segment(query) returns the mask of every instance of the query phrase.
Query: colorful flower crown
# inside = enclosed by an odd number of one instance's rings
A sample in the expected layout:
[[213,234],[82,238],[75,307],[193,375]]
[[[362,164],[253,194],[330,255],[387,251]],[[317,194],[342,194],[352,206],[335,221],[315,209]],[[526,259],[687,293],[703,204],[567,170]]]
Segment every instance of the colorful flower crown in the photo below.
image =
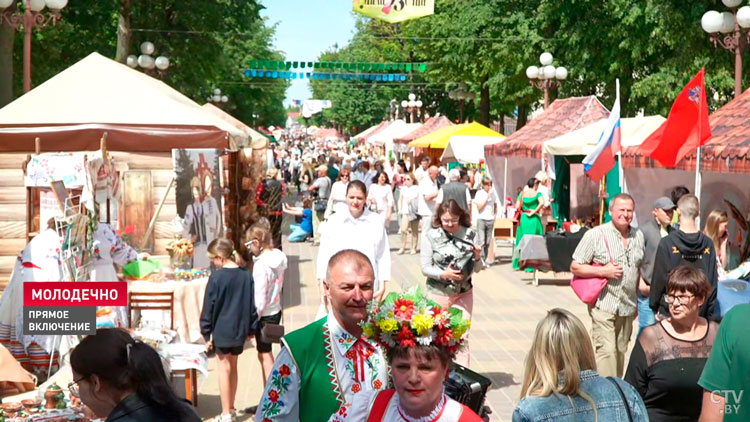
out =
[[364,336],[377,342],[386,352],[395,346],[412,347],[419,345],[427,346],[433,344],[444,347],[452,354],[456,353],[463,344],[471,321],[462,319],[462,311],[454,307],[444,309],[436,303],[428,299],[422,294],[421,289],[418,287],[400,295],[392,291],[381,303],[371,302],[368,308],[368,320],[359,324],[363,329]]

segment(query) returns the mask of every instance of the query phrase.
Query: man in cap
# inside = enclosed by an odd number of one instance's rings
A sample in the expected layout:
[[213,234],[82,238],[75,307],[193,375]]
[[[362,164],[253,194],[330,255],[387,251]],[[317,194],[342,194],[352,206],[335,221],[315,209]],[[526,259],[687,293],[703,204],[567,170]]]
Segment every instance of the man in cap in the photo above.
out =
[[653,204],[653,218],[649,219],[639,227],[643,233],[645,245],[644,256],[640,270],[641,276],[638,289],[637,305],[638,309],[639,335],[644,328],[655,323],[654,313],[649,306],[649,301],[650,289],[657,248],[661,239],[665,237],[674,229],[670,225],[676,206],[670,198],[664,196],[657,199]]

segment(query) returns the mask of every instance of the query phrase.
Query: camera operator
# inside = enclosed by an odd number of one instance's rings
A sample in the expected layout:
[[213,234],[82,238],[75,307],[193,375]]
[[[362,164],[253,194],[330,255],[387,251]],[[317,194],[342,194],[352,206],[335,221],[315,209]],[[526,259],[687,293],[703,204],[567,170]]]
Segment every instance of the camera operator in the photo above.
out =
[[[445,308],[456,306],[462,309],[466,319],[470,319],[473,305],[472,273],[481,268],[481,248],[477,233],[472,229],[469,214],[460,207],[454,199],[437,205],[430,227],[425,228],[422,239],[421,258],[422,273],[427,277],[427,294],[429,298]],[[469,367],[469,349],[467,340],[465,349],[457,354],[455,361],[465,367]]]

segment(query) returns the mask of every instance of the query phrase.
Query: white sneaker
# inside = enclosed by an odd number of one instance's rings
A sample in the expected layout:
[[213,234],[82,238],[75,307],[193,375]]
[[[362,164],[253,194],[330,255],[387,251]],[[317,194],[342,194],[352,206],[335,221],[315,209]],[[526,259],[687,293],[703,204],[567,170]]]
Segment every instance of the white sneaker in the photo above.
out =
[[235,417],[231,414],[222,414],[220,415],[214,419],[215,421],[216,422],[233,422],[234,418]]
[[398,255],[402,255],[404,252],[404,248],[400,248],[397,252]]

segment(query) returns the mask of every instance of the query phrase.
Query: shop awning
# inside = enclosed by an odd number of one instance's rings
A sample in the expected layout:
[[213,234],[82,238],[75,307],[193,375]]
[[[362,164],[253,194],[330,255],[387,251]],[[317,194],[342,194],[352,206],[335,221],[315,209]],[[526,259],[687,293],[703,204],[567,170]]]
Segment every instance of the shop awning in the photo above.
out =
[[360,142],[367,142],[369,138],[382,131],[389,127],[393,122],[391,121],[384,121],[372,128],[368,129],[366,134],[362,135],[359,135],[355,138]]
[[441,162],[451,162],[456,161],[463,164],[478,164],[484,160],[484,146],[498,142],[498,137],[477,136],[455,135],[450,137],[449,142],[440,159]]
[[547,109],[516,132],[506,138],[505,142],[485,146],[485,153],[488,158],[492,156],[516,156],[540,159],[542,155],[542,145],[546,141],[584,127],[599,120],[609,117],[609,112],[594,95],[586,97],[574,97],[555,100]]
[[448,126],[428,134],[409,143],[409,147],[414,147],[438,149],[443,149],[447,146],[449,141],[452,136],[482,137],[494,137],[496,142],[505,137],[503,135],[477,122]]
[[426,122],[415,130],[399,138],[394,138],[394,142],[399,143],[407,143],[447,126],[452,126],[453,124],[447,117],[440,115],[428,119]]
[[40,137],[42,151],[98,150],[103,133],[107,132],[108,149],[115,151],[148,152],[170,151],[174,148],[230,148],[230,135],[237,146],[246,143],[246,135],[230,124],[208,113],[198,104],[161,81],[96,53],[92,53],[9,104],[0,110],[0,152],[34,152],[34,138]]
[[[588,155],[595,147],[606,125],[608,119],[601,119],[589,125],[544,142],[542,152],[553,155]],[[640,145],[644,140],[666,120],[663,116],[656,115],[643,117],[625,118],[620,119],[621,131],[621,143],[623,147]]]

